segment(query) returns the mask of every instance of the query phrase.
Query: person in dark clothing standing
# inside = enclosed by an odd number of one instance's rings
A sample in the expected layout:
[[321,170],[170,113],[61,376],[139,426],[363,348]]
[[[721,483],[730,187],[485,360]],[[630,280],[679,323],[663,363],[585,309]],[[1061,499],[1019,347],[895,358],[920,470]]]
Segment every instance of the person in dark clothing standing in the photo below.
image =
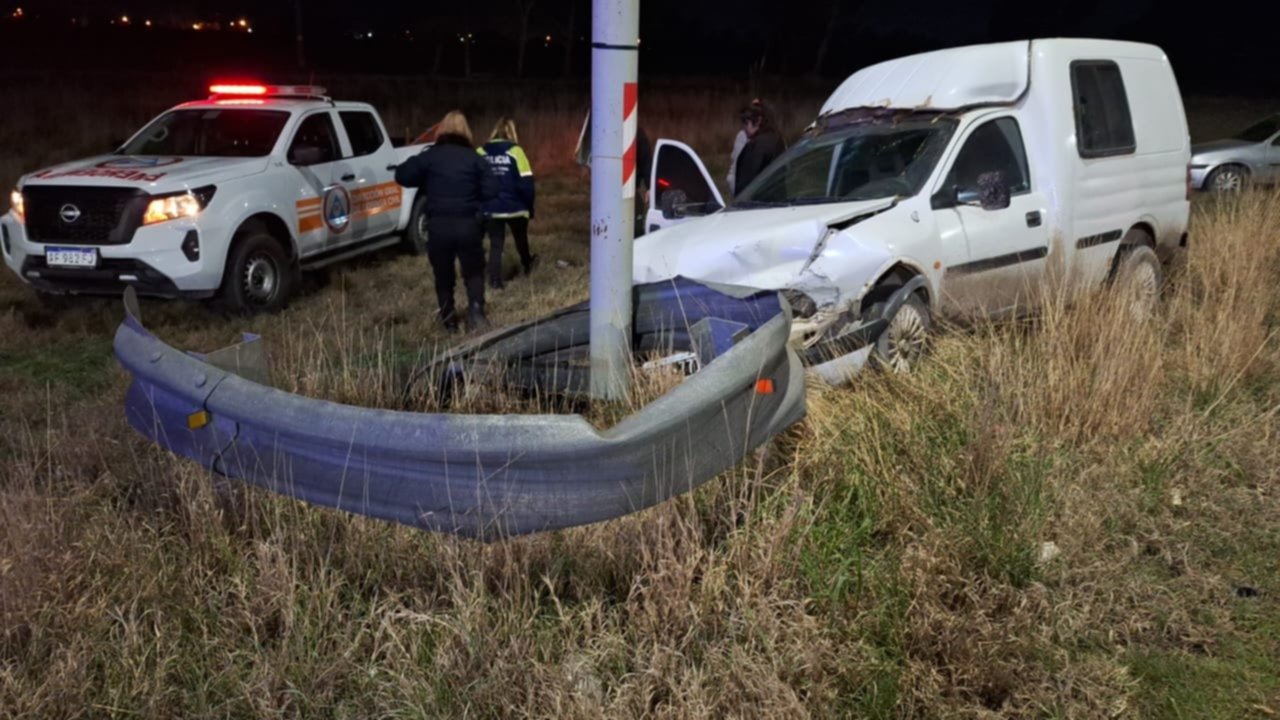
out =
[[645,225],[650,194],[649,184],[651,175],[652,161],[652,149],[647,135],[643,127],[637,126],[635,182],[636,186],[635,201],[635,220],[633,237],[638,238],[645,234]]
[[748,186],[762,170],[785,151],[786,146],[778,129],[771,110],[766,104],[753,104],[742,111],[743,128],[749,140],[739,155],[734,171],[734,183],[735,195]]
[[447,114],[438,127],[435,144],[396,167],[395,178],[399,185],[416,188],[424,195],[427,220],[427,255],[433,269],[440,319],[448,330],[457,329],[458,321],[454,302],[455,260],[460,264],[468,299],[468,324],[472,329],[486,327],[484,278],[483,205],[497,197],[497,183],[485,161],[477,153],[470,128],[464,115],[456,110]]
[[506,227],[510,228],[526,276],[531,272],[537,257],[530,253],[528,239],[528,224],[534,218],[535,184],[531,163],[520,145],[514,120],[508,117],[501,117],[495,126],[489,142],[479,149],[479,154],[485,159],[498,184],[498,196],[485,205],[489,243],[488,273],[490,286],[496,289],[503,287],[502,264]]

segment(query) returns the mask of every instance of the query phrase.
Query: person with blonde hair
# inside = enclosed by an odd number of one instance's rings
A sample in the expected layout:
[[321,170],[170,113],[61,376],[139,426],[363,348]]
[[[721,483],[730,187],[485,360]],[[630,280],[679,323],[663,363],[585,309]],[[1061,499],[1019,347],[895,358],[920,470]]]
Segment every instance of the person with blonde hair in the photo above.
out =
[[433,269],[440,319],[447,329],[456,329],[459,325],[454,303],[455,261],[460,264],[468,301],[467,324],[473,329],[486,327],[484,276],[484,206],[497,196],[497,184],[487,165],[476,153],[472,133],[465,115],[454,109],[438,123],[435,141],[420,153],[396,167],[395,178],[401,186],[418,188],[419,202],[424,202],[427,221],[427,256]]
[[490,286],[497,290],[504,285],[502,268],[503,250],[506,227],[510,228],[526,276],[530,273],[537,259],[537,255],[531,255],[528,240],[528,224],[534,218],[535,184],[531,164],[525,152],[519,144],[516,123],[509,115],[498,118],[489,140],[478,152],[485,159],[498,187],[497,197],[487,203],[485,209],[489,242],[488,274]]

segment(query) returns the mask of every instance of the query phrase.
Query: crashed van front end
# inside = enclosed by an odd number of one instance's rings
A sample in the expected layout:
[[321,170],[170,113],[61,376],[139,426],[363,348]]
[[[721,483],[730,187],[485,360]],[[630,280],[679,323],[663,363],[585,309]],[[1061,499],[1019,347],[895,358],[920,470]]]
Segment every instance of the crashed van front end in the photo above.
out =
[[[609,429],[599,430],[580,415],[473,415],[373,409],[308,398],[268,386],[263,364],[253,360],[260,338],[204,357],[167,346],[142,324],[132,292],[126,294],[126,316],[114,336],[115,355],[132,378],[126,400],[127,422],[147,439],[214,472],[311,503],[430,530],[486,540],[588,524],[627,515],[692,490],[731,467],[804,415],[804,377],[800,358],[788,344],[791,312],[778,293],[692,282],[681,278],[635,288],[634,347],[688,352],[690,373],[679,385]],[[430,365],[460,375],[500,361],[533,392],[572,392],[586,385],[580,359],[589,348],[589,307],[582,303],[541,319],[494,332]]]

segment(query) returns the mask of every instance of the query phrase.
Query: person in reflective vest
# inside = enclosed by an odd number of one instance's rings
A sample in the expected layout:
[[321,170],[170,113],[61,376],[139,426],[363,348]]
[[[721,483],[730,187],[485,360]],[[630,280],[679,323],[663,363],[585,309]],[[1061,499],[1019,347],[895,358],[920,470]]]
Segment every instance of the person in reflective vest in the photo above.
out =
[[505,115],[499,119],[494,128],[489,141],[477,151],[485,159],[497,183],[497,197],[485,204],[489,242],[488,273],[490,286],[496,290],[504,286],[502,267],[506,228],[510,227],[525,275],[529,275],[538,257],[530,253],[528,238],[528,225],[535,215],[535,184],[533,171],[527,155],[519,144],[515,121]]

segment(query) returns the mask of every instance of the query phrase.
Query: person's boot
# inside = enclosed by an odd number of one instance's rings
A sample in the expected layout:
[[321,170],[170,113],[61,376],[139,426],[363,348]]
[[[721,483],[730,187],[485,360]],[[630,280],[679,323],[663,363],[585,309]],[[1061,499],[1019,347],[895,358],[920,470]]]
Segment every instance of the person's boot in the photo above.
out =
[[538,255],[534,254],[523,262],[524,275],[527,276],[531,274],[532,270],[538,262]]
[[473,330],[482,329],[487,329],[489,324],[485,315],[483,303],[469,302],[468,315],[468,327]]
[[446,330],[451,331],[456,331],[459,327],[459,320],[453,303],[441,306],[438,315],[438,319]]

